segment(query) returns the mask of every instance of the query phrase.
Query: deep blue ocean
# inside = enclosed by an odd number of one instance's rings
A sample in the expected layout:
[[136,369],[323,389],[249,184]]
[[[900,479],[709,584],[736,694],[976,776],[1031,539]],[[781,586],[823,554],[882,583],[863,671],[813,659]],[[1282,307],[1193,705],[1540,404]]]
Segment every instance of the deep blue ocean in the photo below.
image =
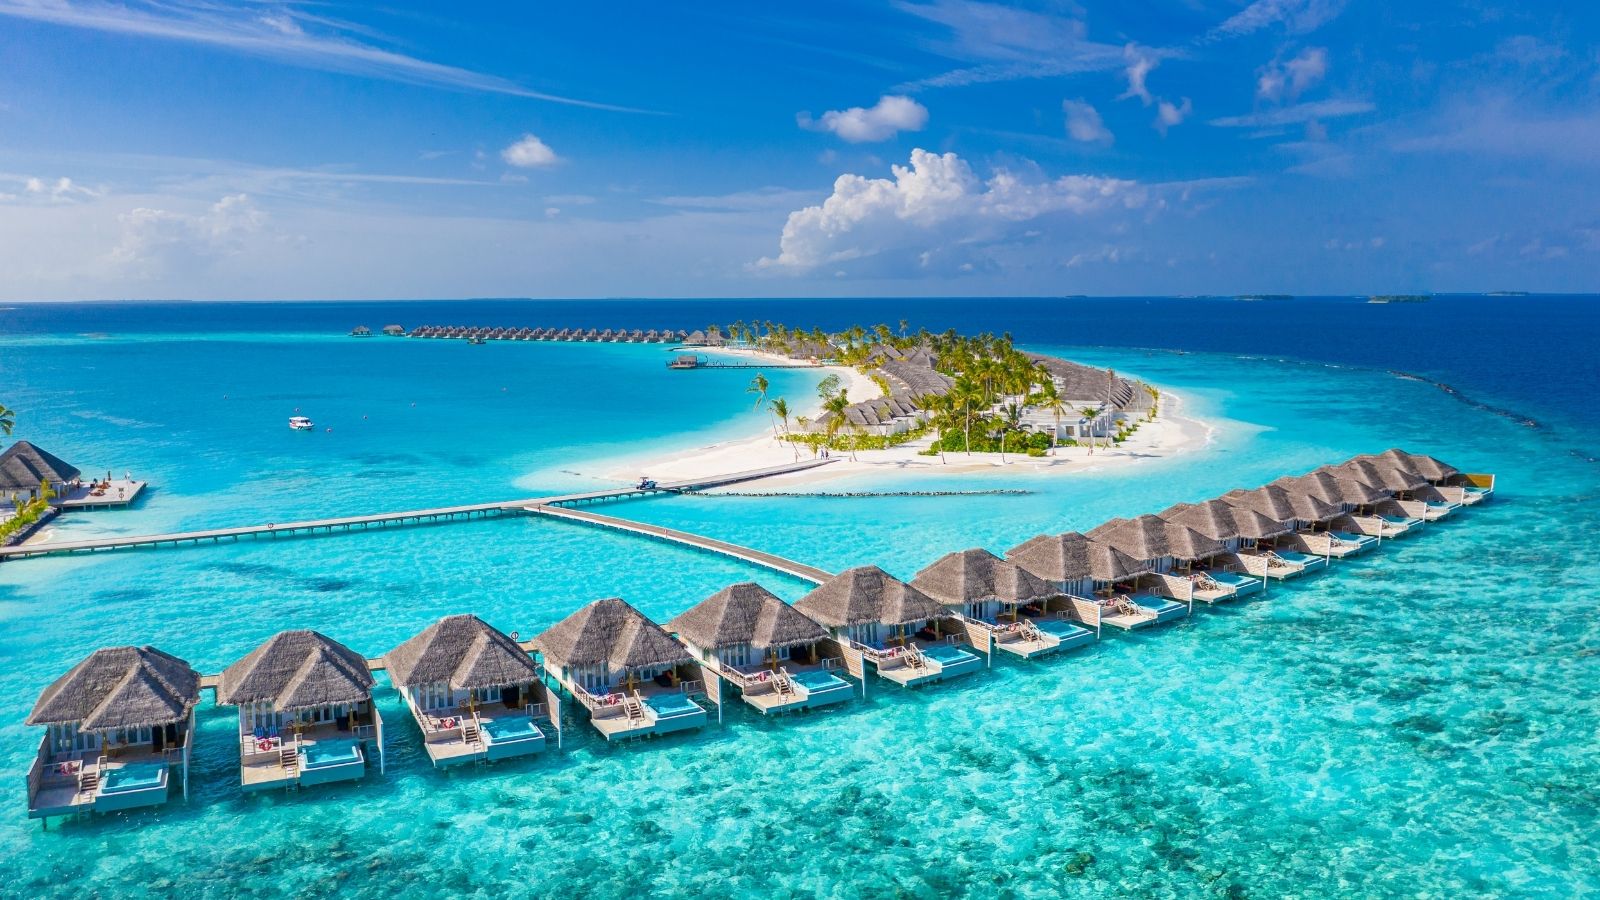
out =
[[[701,733],[612,748],[574,719],[560,754],[450,773],[432,770],[400,700],[379,678],[390,747],[387,774],[291,795],[245,796],[238,790],[232,711],[203,705],[190,800],[45,830],[25,818],[24,776],[40,734],[22,723],[40,689],[97,646],[149,642],[215,672],[281,628],[314,627],[374,657],[446,613],[474,611],[496,626],[532,635],[589,600],[620,595],[662,620],[734,581],[755,579],[793,600],[806,585],[679,548],[531,517],[310,539],[0,563],[0,785],[0,853],[11,865],[0,896],[258,896],[338,891],[353,896],[1104,896],[1585,896],[1600,893],[1600,573],[1590,560],[1600,528],[1600,297],[1436,296],[1426,303],[1374,305],[1353,297],[1264,300],[1157,298],[17,304],[0,308],[0,402],[18,410],[17,432],[88,470],[131,470],[155,486],[136,509],[64,517],[55,537],[92,536],[502,499],[591,484],[595,460],[695,447],[767,428],[738,371],[667,373],[661,346],[508,344],[345,337],[356,324],[692,328],[738,320],[1009,332],[1019,344],[1145,378],[1215,429],[1206,449],[1105,472],[904,477],[894,488],[1022,488],[1026,495],[859,499],[674,497],[610,505],[606,512],[696,530],[833,569],[872,562],[906,578],[945,552],[981,545],[998,552],[1040,532],[1081,529],[1397,445],[1500,477],[1496,500],[1319,576],[1167,628],[1107,637],[1087,651],[1029,664],[1003,663],[964,681],[913,692],[882,689],[842,710],[772,721],[736,709]],[[808,397],[816,372],[773,370],[773,394]],[[319,432],[293,433],[282,422],[298,408],[316,416]]]

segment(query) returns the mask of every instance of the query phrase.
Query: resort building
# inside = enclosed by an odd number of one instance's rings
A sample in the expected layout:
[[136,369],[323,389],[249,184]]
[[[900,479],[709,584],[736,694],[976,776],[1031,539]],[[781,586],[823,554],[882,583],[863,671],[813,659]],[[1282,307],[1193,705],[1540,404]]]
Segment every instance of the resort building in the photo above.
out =
[[1134,559],[1114,547],[1076,532],[1054,535],[1039,535],[1006,551],[1005,558],[1049,584],[1060,593],[1052,605],[1074,621],[1082,623],[1098,634],[1104,624],[1128,630],[1153,624],[1159,620],[1157,611],[1133,603],[1118,591],[1117,585],[1129,585],[1151,570],[1149,566]]
[[850,699],[854,686],[842,677],[844,659],[827,651],[834,643],[822,627],[755,582],[744,582],[724,588],[668,622],[666,626],[704,665],[708,686],[719,699],[723,681],[738,691],[746,703],[764,714],[820,707]]
[[384,767],[383,721],[370,697],[374,680],[366,660],[355,651],[313,630],[292,630],[278,633],[223,671],[216,686],[218,704],[239,707],[238,733],[241,761],[241,784],[245,790],[318,784],[364,777],[368,750],[377,752],[380,773]]
[[1426,479],[1447,501],[1465,505],[1473,505],[1489,497],[1493,493],[1495,477],[1491,474],[1478,474],[1464,473],[1450,465],[1430,456],[1415,454],[1396,448],[1391,448],[1373,458],[1391,462],[1416,473]]
[[494,760],[539,752],[546,747],[546,735],[539,725],[541,721],[559,730],[559,700],[542,683],[538,666],[513,638],[491,627],[472,614],[446,616],[384,655],[384,668],[423,733],[425,749],[436,767],[471,761]]
[[1392,493],[1340,475],[1328,466],[1303,475],[1284,477],[1270,483],[1291,493],[1303,493],[1343,510],[1343,514],[1329,521],[1328,533],[1342,543],[1366,549],[1376,545],[1382,538],[1399,536],[1421,521],[1395,517],[1385,517],[1377,514],[1376,507],[1392,497]]
[[1452,502],[1424,476],[1409,467],[1409,461],[1403,465],[1390,456],[1358,456],[1334,469],[1360,482],[1391,492],[1394,497],[1379,505],[1379,511],[1389,515],[1408,516],[1430,522],[1447,517],[1462,506],[1462,502]]
[[[1273,540],[1270,548],[1258,548],[1254,554],[1267,559],[1266,569],[1250,568],[1251,573],[1280,579],[1293,577],[1326,565],[1339,548],[1336,542],[1317,530],[1345,514],[1341,506],[1328,503],[1302,491],[1289,491],[1278,485],[1267,485],[1250,491],[1235,489],[1218,498],[1227,504],[1255,512],[1283,526],[1287,531]],[[1241,558],[1253,554],[1242,550]]]
[[1091,644],[1096,638],[1095,632],[1075,624],[1062,614],[1050,612],[1051,601],[1060,593],[1055,587],[1028,571],[979,547],[946,555],[919,572],[910,585],[945,606],[965,626],[970,641],[990,655],[995,648],[1025,658]]
[[1124,586],[1116,586],[1112,595],[1154,611],[1161,622],[1189,615],[1195,598],[1195,584],[1187,577],[1194,563],[1224,554],[1227,550],[1221,543],[1183,526],[1170,523],[1154,515],[1144,515],[1131,519],[1119,518],[1113,519],[1090,531],[1087,536],[1111,545],[1150,569]]
[[692,698],[706,691],[705,674],[686,648],[655,623],[620,598],[610,598],[586,605],[533,639],[532,645],[540,654],[544,672],[590,712],[592,725],[608,740],[656,735],[700,727],[707,723],[707,711]]
[[47,728],[27,777],[28,816],[42,818],[88,812],[107,812],[160,804],[168,800],[171,772],[177,771],[183,796],[187,797],[190,753],[194,732],[194,708],[199,698],[199,676],[185,661],[151,647],[124,646],[97,650],[51,684],[39,697],[26,724]]
[[[1026,354],[1049,373],[1066,413],[1058,422],[1055,411],[1034,407],[1024,412],[1021,424],[1036,431],[1053,432],[1058,441],[1108,438],[1114,435],[1122,423],[1141,419],[1148,415],[1154,403],[1154,396],[1142,382],[1116,375],[1112,372],[1041,354]],[[1084,409],[1094,410],[1093,415],[1084,415]]]
[[18,440],[0,452],[0,498],[25,502],[38,496],[42,485],[47,485],[52,493],[61,495],[82,478],[80,470],[28,441]]
[[406,335],[406,331],[403,326],[396,324],[389,324],[382,327],[382,333],[387,336],[397,337]]
[[962,646],[971,644],[964,627],[942,604],[873,565],[850,569],[826,581],[797,602],[794,608],[827,628],[839,647],[850,673],[864,679],[866,663],[871,663],[878,675],[908,687],[971,673],[984,667],[984,659]]
[[1288,527],[1252,511],[1232,506],[1219,500],[1211,500],[1196,504],[1177,504],[1157,514],[1163,520],[1190,530],[1219,543],[1226,553],[1210,558],[1209,563],[1187,573],[1195,599],[1210,602],[1244,596],[1264,590],[1266,574],[1244,574],[1267,568],[1267,562],[1253,555],[1249,559],[1239,554],[1255,550],[1261,543],[1289,533]]

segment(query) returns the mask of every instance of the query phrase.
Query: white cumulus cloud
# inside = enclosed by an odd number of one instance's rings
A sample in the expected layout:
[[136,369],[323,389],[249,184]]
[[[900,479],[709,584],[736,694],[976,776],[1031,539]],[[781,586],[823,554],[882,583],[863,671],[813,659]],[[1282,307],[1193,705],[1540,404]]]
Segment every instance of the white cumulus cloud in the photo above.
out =
[[504,161],[511,165],[523,168],[536,168],[554,165],[559,159],[555,152],[537,136],[527,133],[514,143],[502,150],[501,155]]
[[1328,68],[1328,56],[1325,48],[1307,48],[1292,58],[1285,60],[1275,60],[1258,72],[1257,95],[1263,99],[1271,101],[1293,99],[1323,80]]
[[1170,128],[1182,123],[1192,113],[1192,105],[1190,99],[1186,97],[1178,105],[1164,99],[1159,102],[1155,126],[1162,135],[1166,135]]
[[138,206],[118,217],[122,226],[121,241],[110,251],[110,261],[124,271],[138,276],[151,277],[162,275],[172,269],[192,271],[209,262],[242,252],[247,238],[261,229],[266,217],[245,194],[226,195],[199,215]]
[[1091,104],[1080,98],[1076,100],[1063,100],[1063,107],[1066,117],[1066,131],[1072,139],[1082,142],[1102,142],[1109,143],[1113,141],[1113,135],[1105,125],[1099,113]]
[[832,194],[820,204],[791,212],[781,234],[779,256],[759,260],[757,268],[802,272],[847,261],[874,258],[881,267],[901,266],[923,270],[945,265],[956,271],[974,262],[970,253],[982,244],[1005,240],[1017,224],[1052,214],[1085,215],[1117,206],[1132,207],[1144,204],[1146,192],[1134,182],[1098,176],[1072,175],[1052,179],[1028,177],[1006,170],[998,170],[986,181],[979,178],[968,163],[953,153],[937,154],[916,148],[908,166],[892,166],[892,179],[846,174],[836,180]]
[[1159,63],[1159,58],[1138,48],[1133,44],[1128,44],[1124,51],[1127,64],[1124,73],[1129,87],[1118,99],[1138,98],[1147,107],[1153,102],[1153,98],[1146,85],[1146,80],[1149,74]]
[[860,107],[824,112],[820,118],[814,119],[807,113],[798,114],[797,120],[801,127],[811,130],[831,132],[845,141],[853,143],[884,141],[903,131],[921,131],[928,119],[928,110],[915,100],[904,96],[884,95],[871,107]]

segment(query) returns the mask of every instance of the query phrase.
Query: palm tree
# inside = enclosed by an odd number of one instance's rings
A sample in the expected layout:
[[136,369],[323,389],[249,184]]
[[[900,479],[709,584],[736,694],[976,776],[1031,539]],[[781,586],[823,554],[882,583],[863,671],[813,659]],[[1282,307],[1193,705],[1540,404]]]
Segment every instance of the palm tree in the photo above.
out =
[[[784,398],[780,397],[773,400],[769,405],[770,412],[782,422],[782,432],[785,439],[789,439],[789,420],[790,410]],[[799,457],[798,448],[790,440],[796,461]]]
[[1090,455],[1092,455],[1095,447],[1095,422],[1098,418],[1100,414],[1100,410],[1094,407],[1087,406],[1078,410],[1082,415],[1089,420],[1089,449]]
[[[796,419],[796,425],[800,430],[805,431],[809,428],[811,422],[809,418],[805,416],[798,416]],[[809,446],[815,457],[817,453],[817,446],[814,442],[810,442]]]
[[956,380],[950,392],[952,405],[961,409],[963,420],[964,450],[970,457],[970,435],[974,405],[983,403],[982,388],[963,372]]
[[832,448],[834,440],[838,432],[845,422],[845,412],[850,405],[847,391],[843,390],[824,399],[823,409],[829,415],[825,424],[825,430],[827,446]]
[[7,407],[3,404],[0,404],[0,432],[9,437],[13,431],[15,420],[15,411]]
[[1054,422],[1050,445],[1052,450],[1055,448],[1062,418],[1067,410],[1064,398],[1062,398],[1053,380],[1044,380],[1036,392],[1029,397],[1027,402],[1052,414]]
[[747,393],[753,393],[757,395],[757,399],[754,405],[759,408],[765,401],[770,384],[764,373],[758,372],[752,380],[747,388]]

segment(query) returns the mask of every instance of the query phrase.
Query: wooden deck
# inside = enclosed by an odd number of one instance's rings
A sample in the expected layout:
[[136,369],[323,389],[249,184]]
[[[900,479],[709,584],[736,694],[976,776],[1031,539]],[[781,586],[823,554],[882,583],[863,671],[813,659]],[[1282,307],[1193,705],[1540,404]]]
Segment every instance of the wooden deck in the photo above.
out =
[[651,537],[700,549],[734,558],[819,585],[832,576],[826,571],[769,553],[674,529],[559,506],[537,505],[528,508],[530,512]]
[[362,515],[135,536],[38,543],[0,548],[0,560],[34,556],[235,541],[241,538],[287,538],[363,530],[375,527],[412,526],[525,514],[533,507],[558,506],[623,498],[704,490],[818,467],[836,461],[830,458],[801,461],[784,465],[661,484],[649,488],[625,487],[517,500]]

